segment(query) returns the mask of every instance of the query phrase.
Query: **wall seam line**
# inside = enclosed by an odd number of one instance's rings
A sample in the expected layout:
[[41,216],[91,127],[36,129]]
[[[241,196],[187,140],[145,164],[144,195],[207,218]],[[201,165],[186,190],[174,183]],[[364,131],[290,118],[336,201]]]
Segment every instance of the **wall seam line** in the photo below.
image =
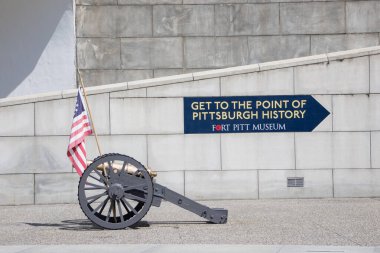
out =
[[368,78],[369,86],[369,95],[371,92],[371,57],[369,54],[368,59],[368,71],[369,69],[368,74],[368,76],[369,80]]
[[121,42],[122,38],[117,38],[119,41],[119,51],[120,49],[119,56],[119,70],[123,70],[122,55],[122,49]]
[[296,134],[295,132],[293,133],[294,137],[294,141],[293,139],[294,143],[294,168],[296,171],[297,167],[297,159],[296,161],[297,157],[296,152],[297,152],[296,145]]
[[223,171],[222,152],[222,136],[223,135],[219,134],[219,148],[220,156],[219,154],[220,164],[220,170]]
[[344,34],[347,34],[347,3],[345,0],[344,5]]
[[34,112],[33,118],[34,122],[33,123],[33,137],[36,137],[36,103],[33,103],[33,114]]
[[183,180],[184,193],[183,191],[185,197],[187,195],[186,192],[186,172],[184,169],[183,174],[183,178],[184,182]]
[[295,67],[292,67],[293,73],[293,81],[292,79],[293,83],[293,95],[297,94],[295,92]]
[[149,151],[148,144],[149,146],[148,139],[148,135],[143,135],[145,136],[146,150],[146,163],[148,167],[150,166],[149,162],[148,149]]
[[260,199],[260,193],[259,184],[260,186],[259,179],[259,170],[257,170],[257,198]]
[[187,65],[185,59],[185,39],[187,38],[183,37],[180,37],[182,41],[182,73],[186,73],[185,72],[187,68]]
[[221,79],[222,77],[217,78],[219,79],[219,96],[222,96],[222,93],[221,90],[222,92],[221,87]]
[[33,203],[35,206],[36,202],[36,185],[35,181],[36,182],[35,178],[36,174],[34,172],[33,174]]
[[369,149],[370,153],[370,168],[372,169],[373,168],[372,159],[372,132],[371,131],[369,132],[370,136],[370,141],[369,143],[370,147],[370,151]]
[[335,183],[334,180],[335,182],[334,177],[334,169],[332,169],[332,197],[335,198]]
[[109,117],[108,119],[109,123],[108,125],[109,129],[108,133],[110,134],[108,135],[112,135],[111,130],[111,92],[109,92],[108,95],[109,95],[108,98],[109,102],[108,100],[109,104],[109,113],[108,117]]
[[281,20],[281,4],[279,1],[278,6],[278,18],[279,32],[278,30],[279,34],[277,35],[281,36],[282,35]]
[[334,95],[331,95],[331,123],[332,121],[331,131],[334,132]]
[[151,9],[150,7],[151,13],[151,36],[152,38],[156,37],[154,35],[154,9],[153,11],[154,5],[151,5]]
[[311,40],[312,42],[312,37],[311,39],[312,35],[309,35],[309,55],[312,55],[311,49],[312,47],[311,42],[312,44]]

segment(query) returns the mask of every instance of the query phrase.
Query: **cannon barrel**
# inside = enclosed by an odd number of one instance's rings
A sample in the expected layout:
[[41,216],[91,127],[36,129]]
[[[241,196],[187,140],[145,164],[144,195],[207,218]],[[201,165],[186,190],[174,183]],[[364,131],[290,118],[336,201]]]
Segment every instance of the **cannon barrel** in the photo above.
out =
[[[129,174],[135,174],[138,170],[137,168],[130,164],[127,164],[125,167],[126,172]],[[119,171],[123,169],[123,165],[121,164],[112,164],[112,168]],[[152,170],[149,168],[147,168],[147,170],[149,174],[152,178],[157,176],[157,172]],[[101,164],[97,166],[97,169],[100,170],[108,169],[109,165],[107,164]],[[91,160],[87,160],[87,166],[88,166],[94,162]]]

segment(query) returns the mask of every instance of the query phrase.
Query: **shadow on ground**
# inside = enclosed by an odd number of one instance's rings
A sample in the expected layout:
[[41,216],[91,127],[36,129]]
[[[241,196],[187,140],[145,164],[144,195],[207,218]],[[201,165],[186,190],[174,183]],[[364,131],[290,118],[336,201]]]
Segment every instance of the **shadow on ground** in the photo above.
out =
[[[29,223],[27,222],[23,224],[35,227],[54,227],[62,230],[83,231],[93,231],[104,230],[104,229],[94,224],[90,220],[84,219],[75,219],[71,220],[65,220],[58,223]],[[149,221],[151,222],[144,221],[139,221],[128,229],[137,229],[150,227],[152,225],[167,225],[171,226],[175,225],[194,224],[207,224],[210,222],[196,221]]]

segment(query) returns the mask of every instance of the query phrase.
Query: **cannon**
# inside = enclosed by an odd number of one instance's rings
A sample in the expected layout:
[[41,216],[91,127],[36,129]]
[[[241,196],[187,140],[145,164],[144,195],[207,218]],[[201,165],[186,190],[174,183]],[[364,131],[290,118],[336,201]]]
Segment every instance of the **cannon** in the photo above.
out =
[[220,208],[210,208],[171,190],[155,182],[154,177],[156,173],[145,168],[142,164],[131,157],[125,155],[112,153],[100,156],[89,164],[80,179],[78,187],[78,197],[80,206],[85,215],[95,224],[103,228],[110,229],[122,229],[136,225],[148,212],[151,206],[159,207],[163,199],[196,214],[212,223],[219,224],[223,224],[227,222],[228,210]]

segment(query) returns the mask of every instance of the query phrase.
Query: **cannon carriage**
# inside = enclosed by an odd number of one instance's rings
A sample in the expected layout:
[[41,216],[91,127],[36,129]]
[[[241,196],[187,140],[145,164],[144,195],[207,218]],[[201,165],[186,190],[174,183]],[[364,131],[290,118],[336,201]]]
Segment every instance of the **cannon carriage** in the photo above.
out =
[[80,206],[85,215],[95,224],[106,229],[121,229],[136,225],[148,212],[151,206],[159,207],[162,200],[166,200],[178,206],[196,214],[212,223],[219,224],[223,224],[227,222],[228,211],[221,208],[211,208],[194,201],[155,182],[154,178],[156,173],[147,169],[139,162],[129,156],[118,154],[106,154],[97,158],[89,164],[80,179],[78,187],[78,197]]

